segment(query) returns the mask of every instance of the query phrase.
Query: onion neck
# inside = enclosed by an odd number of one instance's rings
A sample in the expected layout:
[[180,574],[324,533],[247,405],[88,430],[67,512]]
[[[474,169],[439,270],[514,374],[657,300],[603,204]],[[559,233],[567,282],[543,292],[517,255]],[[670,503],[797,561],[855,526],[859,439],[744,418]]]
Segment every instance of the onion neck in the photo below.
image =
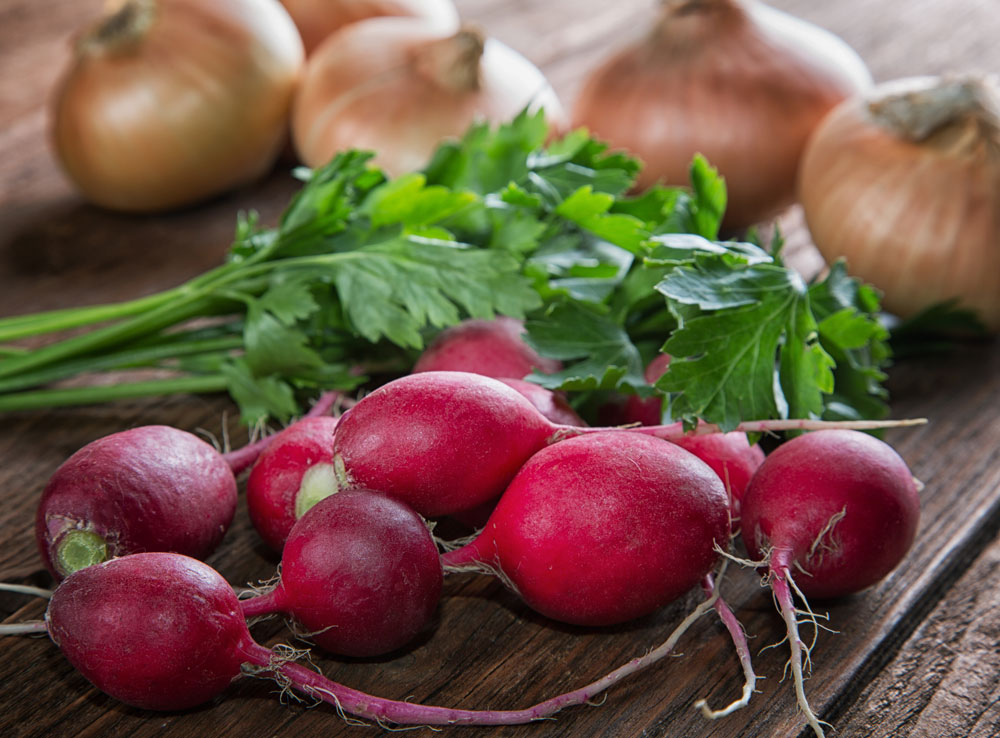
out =
[[915,143],[925,143],[957,153],[964,153],[976,150],[984,144],[995,153],[1000,153],[1000,94],[982,78],[974,77],[939,78],[933,85],[888,94],[868,103],[868,111],[874,121],[901,139]]
[[653,27],[649,41],[659,49],[671,53],[686,53],[710,49],[727,41],[721,41],[722,37],[731,38],[730,34],[742,32],[748,17],[745,7],[737,0],[660,0],[659,14]]
[[455,93],[474,92],[480,88],[480,63],[485,47],[485,39],[482,33],[474,28],[465,27],[453,36],[429,42],[418,51],[416,57],[416,67],[419,73],[446,89]]
[[104,54],[125,53],[135,48],[146,36],[155,21],[159,9],[157,0],[108,0],[101,18],[77,40],[76,49],[79,54]]

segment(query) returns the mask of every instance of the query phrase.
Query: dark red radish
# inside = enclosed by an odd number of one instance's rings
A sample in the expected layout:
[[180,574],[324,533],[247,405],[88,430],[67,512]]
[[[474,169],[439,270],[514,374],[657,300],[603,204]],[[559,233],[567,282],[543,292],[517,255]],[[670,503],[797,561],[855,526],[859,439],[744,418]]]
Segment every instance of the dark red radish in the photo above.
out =
[[240,674],[241,664],[249,659],[243,649],[249,644],[249,634],[233,588],[209,566],[189,557],[167,553],[140,553],[119,557],[71,573],[53,593],[45,617],[49,635],[77,670],[100,690],[131,706],[152,710],[182,710],[204,703],[221,693]]
[[[237,498],[236,475],[250,466],[275,437],[269,436],[234,451],[222,453],[195,435],[173,427],[152,424],[115,433],[85,445],[58,468],[43,491],[36,513],[36,538],[44,564],[57,579],[77,569],[117,556],[146,551],[170,551],[203,558],[213,552],[221,541],[234,516]],[[327,413],[338,400],[347,402],[337,391],[322,394],[303,419]]]
[[333,463],[333,434],[339,418],[324,416],[300,420],[278,433],[260,455],[247,477],[246,496],[249,516],[254,527],[265,543],[275,551],[280,552],[288,535],[296,521],[313,505],[337,489]]
[[77,451],[56,470],[44,489],[36,513],[36,536],[43,562],[56,578],[112,557],[143,551],[172,551],[203,559],[215,550],[234,518],[237,500],[237,483],[228,462],[214,447],[191,433],[170,426],[153,425],[134,428],[97,439]]
[[552,391],[542,386],[526,380],[509,378],[499,378],[500,381],[514,389],[527,398],[547,419],[556,424],[576,426],[584,426],[588,424],[576,413],[563,394]]
[[442,331],[425,350],[414,366],[413,372],[438,371],[465,371],[496,378],[523,378],[535,370],[544,373],[554,373],[563,367],[559,361],[542,357],[522,339],[525,331],[521,321],[505,316],[499,316],[491,320],[469,319]]
[[215,570],[199,561],[181,555],[161,552],[128,555],[80,570],[67,577],[53,594],[46,615],[46,630],[72,664],[101,691],[137,708],[157,710],[182,710],[207,702],[222,694],[231,682],[247,673],[277,679],[283,686],[332,705],[337,711],[383,724],[412,725],[485,725],[522,724],[550,717],[568,706],[588,703],[603,691],[666,656],[695,617],[711,609],[717,601],[717,591],[677,627],[664,644],[582,688],[520,710],[472,710],[430,706],[381,698],[346,687],[253,641],[233,590]]
[[472,543],[442,556],[445,567],[483,566],[498,571],[526,603],[541,614],[560,622],[591,626],[617,624],[651,613],[692,588],[708,574],[718,559],[716,548],[728,546],[729,516],[727,493],[717,475],[701,460],[676,445],[640,434],[605,432],[575,437],[541,450],[527,461],[507,488],[483,530]]
[[440,598],[443,574],[437,548],[425,521],[403,504],[374,491],[346,490],[320,500],[296,522],[283,548],[279,582],[271,591],[241,602],[247,618],[278,612],[291,616],[307,633],[308,639],[327,651],[345,656],[368,657],[389,653],[409,643],[431,621]]
[[793,591],[807,598],[832,598],[859,592],[882,580],[901,562],[912,545],[918,528],[920,507],[917,485],[903,458],[886,443],[870,435],[851,430],[820,430],[796,437],[779,446],[763,462],[751,480],[743,500],[742,535],[750,557],[766,563],[770,585],[788,630],[792,668],[800,707],[817,736],[824,732],[806,700],[802,686],[802,643],[799,638]]
[[[649,435],[668,440],[720,431],[716,425],[702,424],[688,433],[681,424],[613,429],[556,424],[545,418],[529,400],[499,380],[467,372],[434,371],[411,374],[389,382],[363,398],[341,419],[334,435],[334,462],[338,488],[374,488],[399,499],[425,517],[451,515],[474,509],[497,498],[528,458],[549,444],[578,435],[609,431]],[[851,426],[865,428],[912,424],[924,421],[853,421],[845,423],[804,420],[767,420],[741,422],[735,430],[745,432]]]

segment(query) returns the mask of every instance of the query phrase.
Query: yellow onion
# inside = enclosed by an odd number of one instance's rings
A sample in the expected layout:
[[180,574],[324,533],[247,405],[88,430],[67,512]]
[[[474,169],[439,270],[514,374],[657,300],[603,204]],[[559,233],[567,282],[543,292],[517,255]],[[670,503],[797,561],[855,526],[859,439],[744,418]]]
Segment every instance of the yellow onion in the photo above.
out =
[[388,16],[404,16],[415,17],[438,23],[447,28],[458,29],[458,14],[451,0],[281,0],[301,33],[307,54],[311,53],[325,38],[345,25],[370,18]]
[[157,211],[190,204],[260,177],[270,169],[287,140],[289,112],[304,61],[303,45],[289,16],[277,0],[120,0],[109,5],[103,18],[76,39],[73,59],[56,92],[52,114],[52,132],[56,153],[66,172],[88,199],[108,208],[126,211]]
[[521,55],[495,39],[485,39],[477,29],[463,28],[456,33],[418,20],[399,18],[375,18],[346,26],[321,44],[310,58],[292,111],[293,142],[300,159],[310,166],[321,166],[339,151],[352,147],[376,151],[375,163],[394,175],[422,168],[442,139],[461,136],[475,120],[497,122],[510,119],[526,107],[542,107],[554,126],[561,126],[563,113],[556,95],[539,70]]
[[840,39],[821,28],[752,0],[663,0],[651,29],[635,42],[625,46],[590,72],[574,106],[572,121],[614,145],[631,151],[645,163],[637,185],[643,188],[657,181],[686,185],[693,155],[701,152],[725,177],[730,200],[724,222],[728,228],[741,228],[771,218],[794,202],[796,171],[806,139],[825,113],[844,98],[870,86],[871,78],[862,60]]
[[813,135],[803,158],[800,179],[800,197],[813,242],[828,261],[844,257],[849,272],[871,283],[884,292],[883,305],[887,310],[905,318],[942,301],[958,298],[960,305],[975,311],[991,331],[1000,331],[1000,90],[988,79],[976,77],[926,77],[897,80],[878,86],[871,95],[846,101],[833,110]]

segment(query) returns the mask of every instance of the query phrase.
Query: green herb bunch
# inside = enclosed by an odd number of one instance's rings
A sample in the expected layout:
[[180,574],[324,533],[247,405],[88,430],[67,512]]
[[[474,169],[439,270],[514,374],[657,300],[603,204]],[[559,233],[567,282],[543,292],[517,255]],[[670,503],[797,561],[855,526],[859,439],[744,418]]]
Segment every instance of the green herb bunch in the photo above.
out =
[[[884,368],[889,354],[875,291],[849,277],[839,263],[812,285],[781,262],[780,245],[718,240],[726,200],[724,182],[704,159],[694,159],[688,187],[658,186],[631,196],[639,162],[578,131],[546,145],[548,134],[542,115],[525,113],[503,126],[476,125],[459,141],[443,143],[423,171],[391,179],[371,165],[369,152],[345,151],[321,169],[297,171],[305,182],[275,227],[263,228],[253,215],[240,217],[226,263],[175,288],[139,300],[0,319],[0,411],[188,392],[230,392],[246,423],[290,419],[321,389],[354,390],[372,377],[405,373],[434,333],[467,317],[506,315],[525,320],[528,341],[543,355],[564,361],[562,372],[530,377],[547,388],[573,390],[580,403],[608,392],[664,395],[671,418],[715,422],[728,429],[743,419],[796,418],[851,419],[885,416]],[[642,367],[659,350],[673,356],[667,374],[648,387]],[[18,339],[73,330],[75,334],[31,350],[19,348]],[[124,371],[128,381],[81,383],[80,378]]]

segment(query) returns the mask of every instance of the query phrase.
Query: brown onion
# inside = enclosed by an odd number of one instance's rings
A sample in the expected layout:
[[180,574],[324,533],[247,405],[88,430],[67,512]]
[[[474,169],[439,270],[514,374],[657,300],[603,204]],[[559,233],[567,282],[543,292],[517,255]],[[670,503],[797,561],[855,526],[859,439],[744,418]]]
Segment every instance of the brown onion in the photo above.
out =
[[889,311],[906,318],[934,304],[958,297],[960,305],[976,311],[990,331],[1000,331],[1000,90],[985,78],[922,78],[902,79],[879,86],[870,96],[847,101],[838,106],[816,131],[804,155],[800,179],[800,195],[806,220],[816,246],[828,261],[844,258],[850,273],[870,282],[884,292],[883,305]]
[[629,150],[645,163],[637,184],[643,188],[657,181],[686,185],[693,155],[701,153],[725,176],[729,198],[724,224],[729,228],[740,228],[769,219],[794,202],[796,173],[801,152],[811,131],[829,109],[846,97],[869,86],[871,78],[862,60],[839,38],[811,24],[751,0],[664,0],[651,30],[638,41],[618,51],[590,73],[574,107],[572,120],[613,145]]
[[88,199],[105,207],[127,211],[158,211],[192,203],[258,178],[268,171],[286,143],[289,110],[304,61],[302,43],[288,13],[275,0],[120,0],[109,5],[106,15],[76,40],[74,57],[58,88],[53,107],[52,132],[57,155],[71,179]]
[[458,29],[458,14],[451,0],[281,0],[299,29],[307,54],[311,53],[325,38],[345,25],[370,18],[386,16],[406,16],[415,17],[438,23],[445,28]]
[[362,148],[378,152],[374,162],[394,175],[423,167],[442,139],[459,136],[476,120],[498,122],[512,118],[525,107],[542,108],[555,126],[561,126],[563,113],[557,97],[540,71],[522,56],[495,39],[485,39],[476,29],[464,28],[454,34],[415,19],[379,18],[353,23],[327,39],[310,58],[292,113],[293,142],[301,160],[311,166],[321,166],[344,148]]

